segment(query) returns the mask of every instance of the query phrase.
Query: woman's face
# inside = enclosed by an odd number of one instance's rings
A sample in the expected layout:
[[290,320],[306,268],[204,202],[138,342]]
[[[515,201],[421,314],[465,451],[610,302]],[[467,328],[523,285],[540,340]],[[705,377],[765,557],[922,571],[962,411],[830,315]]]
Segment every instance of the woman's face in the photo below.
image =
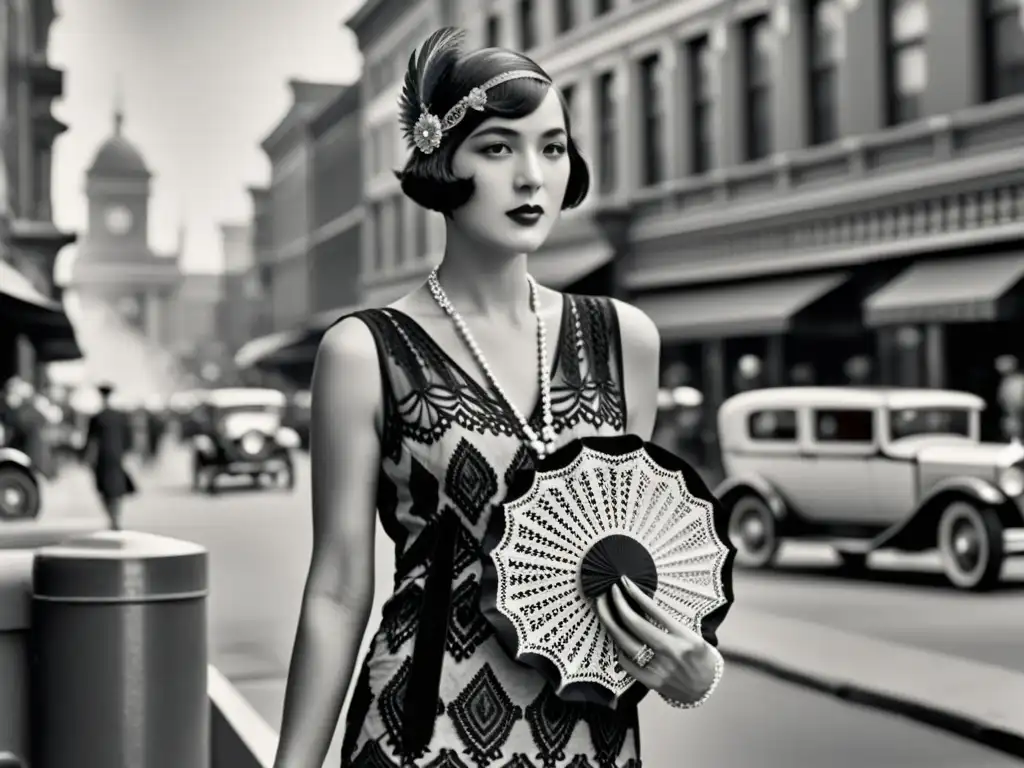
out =
[[518,119],[488,118],[458,147],[453,158],[453,171],[459,178],[473,178],[474,193],[468,202],[452,212],[452,220],[466,235],[491,249],[507,253],[529,253],[537,250],[545,241],[560,213],[570,175],[570,164],[567,148],[568,139],[560,100],[554,88],[550,88],[534,113]]

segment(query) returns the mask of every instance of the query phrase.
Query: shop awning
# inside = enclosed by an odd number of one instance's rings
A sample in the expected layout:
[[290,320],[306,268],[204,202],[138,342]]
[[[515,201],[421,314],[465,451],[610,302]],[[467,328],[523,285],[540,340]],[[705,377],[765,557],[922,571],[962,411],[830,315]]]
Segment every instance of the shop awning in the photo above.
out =
[[718,285],[639,297],[634,303],[650,316],[660,330],[664,341],[696,341],[705,339],[768,335],[787,332],[799,313],[844,283],[849,278],[844,272],[824,275],[798,277],[729,285]]
[[912,265],[892,281],[871,295],[864,303],[864,322],[874,327],[888,325],[938,322],[947,323],[997,320],[1004,316],[1007,296],[1017,283],[1024,279],[1024,253],[973,255],[920,262]]
[[270,334],[252,339],[241,347],[235,354],[234,363],[239,368],[244,369],[267,363],[279,353],[302,342],[306,335],[302,330],[288,330]]
[[0,260],[0,295],[9,300],[16,301],[34,308],[64,314],[63,306],[58,302],[45,296],[33,285],[31,281],[6,261]]
[[22,332],[31,339],[36,349],[37,358],[42,362],[80,359],[82,355],[76,339],[74,328],[61,302],[51,299],[38,290],[31,282],[8,262],[0,260],[0,318],[5,324],[10,323],[18,332]]
[[602,241],[569,244],[532,254],[528,257],[528,268],[532,276],[542,285],[556,289],[562,289],[602,267],[612,259],[614,252],[610,244]]

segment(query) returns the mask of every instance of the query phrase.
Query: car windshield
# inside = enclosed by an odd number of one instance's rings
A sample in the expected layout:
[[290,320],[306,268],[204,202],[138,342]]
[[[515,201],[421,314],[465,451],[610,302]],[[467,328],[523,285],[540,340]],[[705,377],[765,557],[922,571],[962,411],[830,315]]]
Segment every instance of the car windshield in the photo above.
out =
[[952,435],[970,437],[970,410],[958,408],[905,408],[892,410],[890,416],[890,430],[891,440],[895,440],[924,435]]

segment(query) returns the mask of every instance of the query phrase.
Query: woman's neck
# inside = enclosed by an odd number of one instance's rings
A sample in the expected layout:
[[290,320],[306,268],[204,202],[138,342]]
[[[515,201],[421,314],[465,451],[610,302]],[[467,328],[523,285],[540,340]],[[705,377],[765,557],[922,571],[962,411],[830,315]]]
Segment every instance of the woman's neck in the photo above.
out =
[[527,279],[527,258],[525,253],[515,254],[487,253],[482,245],[470,239],[449,222],[444,256],[438,271],[438,279],[446,294],[461,314],[468,317],[473,315],[504,319],[516,324],[527,322],[531,312],[529,304],[529,287]]

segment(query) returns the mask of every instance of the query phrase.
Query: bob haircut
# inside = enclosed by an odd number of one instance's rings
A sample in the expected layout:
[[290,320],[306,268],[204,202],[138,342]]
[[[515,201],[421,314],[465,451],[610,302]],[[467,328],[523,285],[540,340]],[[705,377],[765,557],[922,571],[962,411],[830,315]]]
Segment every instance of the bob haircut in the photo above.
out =
[[[521,78],[497,85],[487,92],[487,101],[483,111],[469,110],[459,124],[444,133],[440,146],[432,154],[424,155],[414,146],[403,170],[395,172],[404,194],[422,207],[450,216],[451,212],[468,202],[474,192],[474,180],[455,177],[451,167],[455,152],[465,139],[490,117],[515,119],[527,116],[537,109],[553,85],[528,78]],[[529,70],[551,79],[538,64],[522,54],[502,48],[484,48],[461,55],[440,79],[430,96],[430,111],[441,117],[473,88],[502,73],[513,70]],[[571,171],[561,209],[575,208],[585,199],[590,187],[590,171],[573,138],[569,111],[563,96],[557,90],[567,130],[567,152]]]

